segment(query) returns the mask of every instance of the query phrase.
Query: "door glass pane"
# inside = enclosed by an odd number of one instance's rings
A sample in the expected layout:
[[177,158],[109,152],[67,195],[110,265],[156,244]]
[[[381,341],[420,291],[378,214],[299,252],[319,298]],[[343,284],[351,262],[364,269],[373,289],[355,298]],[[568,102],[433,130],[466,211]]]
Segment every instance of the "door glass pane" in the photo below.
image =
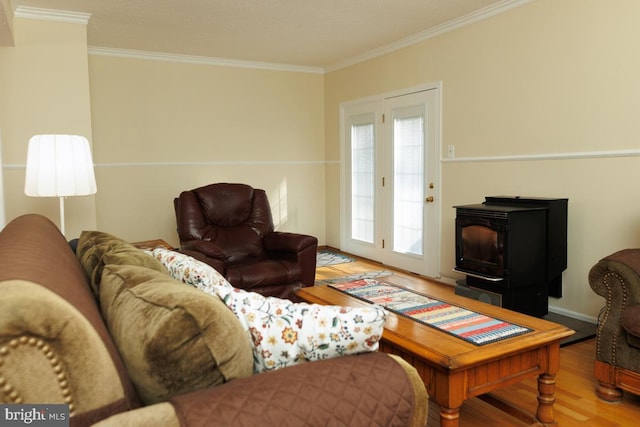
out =
[[351,178],[352,188],[351,195],[352,222],[351,230],[352,238],[370,243],[374,242],[374,126],[372,122],[367,124],[353,125],[351,131]]
[[394,174],[393,201],[394,205],[393,236],[393,248],[395,252],[423,255],[423,224],[424,190],[424,122],[422,115],[417,117],[401,118],[394,119],[394,155]]

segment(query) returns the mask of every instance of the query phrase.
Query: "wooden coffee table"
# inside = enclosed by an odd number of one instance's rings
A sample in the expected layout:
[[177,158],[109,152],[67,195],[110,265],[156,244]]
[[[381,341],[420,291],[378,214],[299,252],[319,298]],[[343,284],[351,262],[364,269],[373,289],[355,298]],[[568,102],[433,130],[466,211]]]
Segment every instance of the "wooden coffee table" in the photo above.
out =
[[175,250],[170,244],[165,241],[161,239],[155,239],[151,240],[135,242],[130,243],[134,246],[140,249],[147,250],[152,250],[158,247],[162,247],[171,250]]
[[[532,329],[529,333],[516,337],[489,344],[478,346],[415,321],[389,312],[380,344],[380,351],[400,356],[414,366],[423,380],[431,399],[440,405],[440,427],[458,426],[460,408],[464,400],[478,396],[533,376],[538,375],[538,405],[536,414],[528,416],[533,425],[556,426],[553,409],[556,375],[559,368],[560,341],[575,332],[561,325],[452,294],[451,290],[440,285],[411,281],[396,275],[391,275],[377,280],[402,286],[441,300]],[[356,306],[369,304],[325,285],[299,289],[297,295],[307,302],[328,305]],[[500,407],[513,415],[523,416],[517,408]]]

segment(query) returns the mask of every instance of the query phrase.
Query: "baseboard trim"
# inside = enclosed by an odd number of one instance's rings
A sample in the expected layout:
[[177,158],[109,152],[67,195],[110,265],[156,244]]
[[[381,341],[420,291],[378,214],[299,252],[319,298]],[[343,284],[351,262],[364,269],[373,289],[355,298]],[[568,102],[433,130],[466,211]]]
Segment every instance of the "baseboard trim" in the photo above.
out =
[[573,318],[586,322],[594,324],[597,324],[598,322],[596,317],[590,316],[577,312],[559,307],[549,305],[548,310],[554,313]]

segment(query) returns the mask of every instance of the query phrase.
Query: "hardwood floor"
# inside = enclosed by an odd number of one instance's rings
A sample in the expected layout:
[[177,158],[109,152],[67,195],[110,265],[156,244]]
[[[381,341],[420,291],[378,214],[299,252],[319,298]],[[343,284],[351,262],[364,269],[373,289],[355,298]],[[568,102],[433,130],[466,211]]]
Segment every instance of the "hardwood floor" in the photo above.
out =
[[[621,401],[617,403],[608,403],[601,400],[596,396],[593,369],[595,350],[595,338],[561,348],[561,367],[557,377],[554,410],[558,426],[570,427],[579,425],[584,426],[611,427],[640,425],[640,397],[625,392]],[[462,404],[459,427],[495,427],[499,426],[517,427],[535,425],[529,414],[534,414],[537,406],[537,383],[535,378],[502,389],[483,399],[479,398],[471,399]],[[354,261],[345,263],[316,268],[316,281],[325,281],[353,275],[386,270],[413,280],[426,282],[435,287],[445,287],[454,290],[447,285],[427,280],[419,276],[398,271],[390,267],[356,257],[350,256]],[[430,402],[428,427],[439,427],[437,403]],[[523,410],[522,416],[512,416],[497,408],[501,402]]]

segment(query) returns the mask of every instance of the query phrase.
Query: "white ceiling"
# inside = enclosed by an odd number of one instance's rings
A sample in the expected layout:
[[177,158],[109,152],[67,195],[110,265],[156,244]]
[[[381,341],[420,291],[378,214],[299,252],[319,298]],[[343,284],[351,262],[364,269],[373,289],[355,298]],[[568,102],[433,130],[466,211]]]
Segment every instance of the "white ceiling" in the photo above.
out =
[[[475,21],[533,0],[8,0],[14,9],[37,8],[86,13],[91,15],[88,24],[88,45],[93,47],[163,53],[233,60],[324,68],[332,67],[381,50],[406,45],[436,30]],[[0,27],[3,23],[3,8],[0,7]]]

